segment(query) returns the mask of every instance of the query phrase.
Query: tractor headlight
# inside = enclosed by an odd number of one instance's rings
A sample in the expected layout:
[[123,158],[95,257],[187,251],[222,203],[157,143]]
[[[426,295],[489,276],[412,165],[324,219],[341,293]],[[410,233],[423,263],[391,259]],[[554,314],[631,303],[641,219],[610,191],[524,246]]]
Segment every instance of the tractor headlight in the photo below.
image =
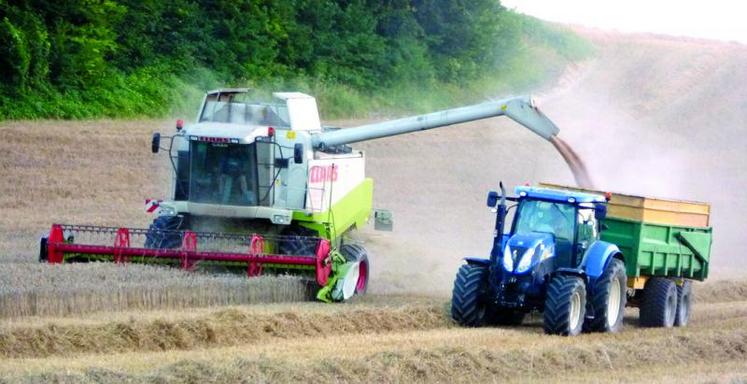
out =
[[513,261],[510,249],[511,248],[507,245],[504,249],[503,258],[503,266],[506,271],[511,272],[513,271]]
[[530,269],[535,251],[536,248],[533,247],[528,249],[524,252],[518,265],[516,271],[517,273],[521,273],[525,272]]

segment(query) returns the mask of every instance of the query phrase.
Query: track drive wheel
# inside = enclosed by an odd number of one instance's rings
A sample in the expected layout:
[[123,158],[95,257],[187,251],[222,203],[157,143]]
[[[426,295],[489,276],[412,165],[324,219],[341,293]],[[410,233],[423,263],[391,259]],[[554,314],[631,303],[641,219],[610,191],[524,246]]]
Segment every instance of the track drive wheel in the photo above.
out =
[[488,269],[482,266],[466,264],[461,266],[456,276],[452,294],[451,316],[459,324],[463,326],[475,327],[483,324],[486,318],[486,305],[484,301],[484,295],[487,287]]

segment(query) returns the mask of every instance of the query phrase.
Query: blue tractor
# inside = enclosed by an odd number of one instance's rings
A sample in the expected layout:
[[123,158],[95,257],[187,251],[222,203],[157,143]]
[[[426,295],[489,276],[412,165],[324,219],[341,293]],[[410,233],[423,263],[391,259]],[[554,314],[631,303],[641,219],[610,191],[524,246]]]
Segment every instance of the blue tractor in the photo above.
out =
[[[615,332],[620,330],[627,297],[627,279],[623,255],[615,244],[599,240],[607,210],[607,199],[603,195],[565,190],[524,186],[516,187],[516,197],[508,197],[501,182],[501,193],[490,191],[486,203],[496,214],[493,248],[489,258],[466,258],[455,279],[452,300],[452,317],[459,324],[465,326],[477,326],[494,324],[515,325],[521,324],[526,314],[534,310],[543,312],[545,333],[561,335],[575,335],[581,332]],[[513,216],[509,232],[503,233],[508,214]],[[509,207],[506,201],[514,203]]]

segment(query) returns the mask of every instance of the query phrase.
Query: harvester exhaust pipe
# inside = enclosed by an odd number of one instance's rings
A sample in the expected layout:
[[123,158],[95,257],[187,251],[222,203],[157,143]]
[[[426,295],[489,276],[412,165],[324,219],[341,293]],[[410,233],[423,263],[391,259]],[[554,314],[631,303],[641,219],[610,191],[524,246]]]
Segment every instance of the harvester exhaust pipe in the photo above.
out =
[[505,115],[534,132],[548,141],[559,133],[559,129],[552,121],[539,111],[533,99],[525,96],[481,103],[476,105],[457,108],[416,116],[378,123],[369,124],[352,128],[336,130],[317,134],[312,137],[312,144],[315,148],[322,149],[342,144],[348,144],[368,140],[425,130],[477,120]]

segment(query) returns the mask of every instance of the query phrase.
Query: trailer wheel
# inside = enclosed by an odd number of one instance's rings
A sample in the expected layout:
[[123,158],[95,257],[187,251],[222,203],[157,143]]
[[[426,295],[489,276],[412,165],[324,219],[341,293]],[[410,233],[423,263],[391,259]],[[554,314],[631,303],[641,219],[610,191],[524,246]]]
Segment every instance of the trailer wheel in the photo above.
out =
[[677,285],[677,309],[674,324],[674,326],[683,327],[687,325],[690,315],[692,291],[692,285],[689,280],[685,280],[682,285]]
[[144,245],[145,248],[156,249],[174,249],[180,247],[182,244],[182,234],[178,232],[184,220],[182,216],[158,216],[153,222],[146,233]]
[[486,316],[486,306],[483,300],[484,293],[487,283],[488,269],[482,266],[466,264],[461,266],[456,276],[452,294],[451,316],[459,325],[473,327],[482,325]]
[[544,333],[567,336],[573,336],[579,334],[582,329],[584,320],[586,303],[586,293],[585,284],[579,276],[560,275],[553,277],[548,287],[544,310]]
[[366,293],[368,283],[370,268],[368,257],[365,248],[357,244],[343,244],[340,248],[340,253],[345,257],[348,262],[360,262],[359,267],[359,275],[355,292],[356,295],[362,295]]
[[597,280],[593,288],[590,303],[594,311],[594,318],[590,319],[584,323],[584,331],[595,332],[617,332],[621,330],[623,325],[623,318],[626,301],[626,286],[627,280],[624,263],[618,259],[612,259],[601,276]]
[[649,279],[644,286],[643,299],[640,310],[640,325],[646,327],[671,327],[674,325],[677,309],[677,289],[674,281],[664,278],[655,277]]

